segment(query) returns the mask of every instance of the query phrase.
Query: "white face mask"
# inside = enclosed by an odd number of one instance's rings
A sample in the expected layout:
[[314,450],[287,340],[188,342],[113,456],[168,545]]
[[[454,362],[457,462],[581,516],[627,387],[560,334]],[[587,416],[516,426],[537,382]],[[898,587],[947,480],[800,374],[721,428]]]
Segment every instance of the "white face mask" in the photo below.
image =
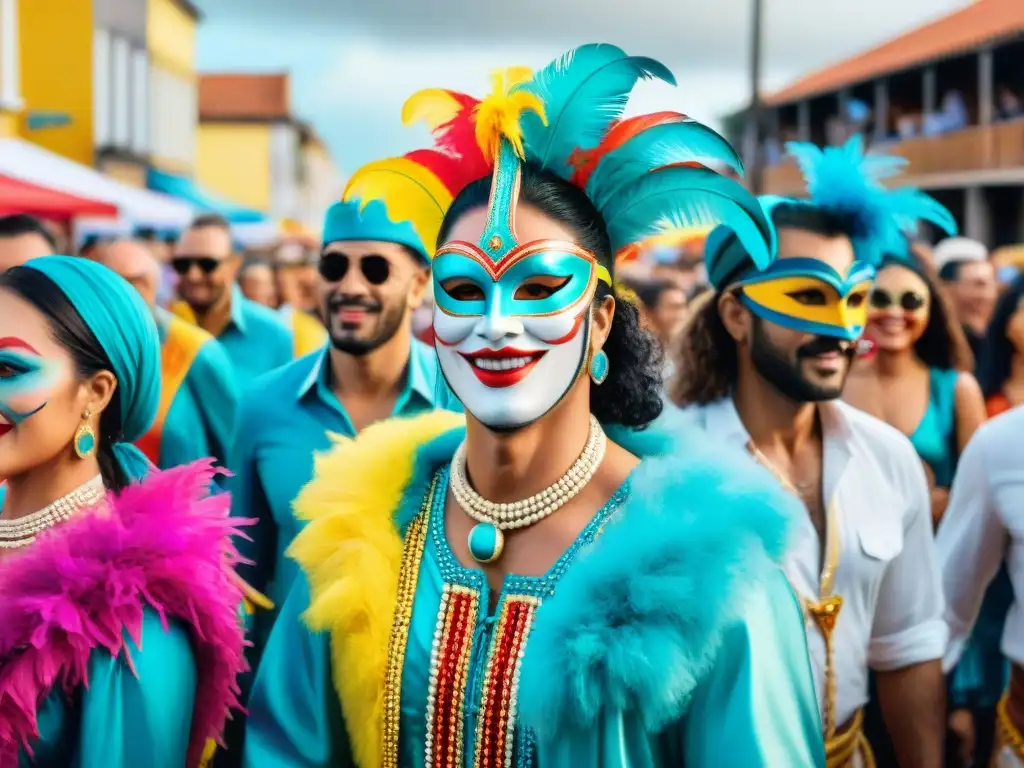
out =
[[440,252],[434,261],[435,300],[434,321],[435,344],[442,372],[451,388],[470,414],[489,428],[504,429],[520,427],[540,419],[558,403],[578,380],[588,358],[591,304],[596,288],[596,271],[593,259],[550,243],[543,248],[523,248],[522,257],[510,260],[497,276],[490,275],[481,261],[461,252]]

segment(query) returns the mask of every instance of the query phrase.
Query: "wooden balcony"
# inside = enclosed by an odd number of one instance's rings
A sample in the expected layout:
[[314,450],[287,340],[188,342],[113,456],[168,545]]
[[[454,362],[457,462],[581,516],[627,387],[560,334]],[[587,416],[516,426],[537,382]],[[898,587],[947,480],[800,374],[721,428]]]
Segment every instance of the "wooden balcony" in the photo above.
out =
[[[958,131],[930,137],[922,137],[876,145],[879,152],[904,156],[908,161],[907,172],[896,180],[896,185],[910,185],[926,188],[950,188],[975,185],[1024,184],[1024,120],[1018,120],[987,126],[975,126]],[[803,194],[803,181],[795,162],[788,159],[764,170],[764,189],[765,193],[791,196]]]

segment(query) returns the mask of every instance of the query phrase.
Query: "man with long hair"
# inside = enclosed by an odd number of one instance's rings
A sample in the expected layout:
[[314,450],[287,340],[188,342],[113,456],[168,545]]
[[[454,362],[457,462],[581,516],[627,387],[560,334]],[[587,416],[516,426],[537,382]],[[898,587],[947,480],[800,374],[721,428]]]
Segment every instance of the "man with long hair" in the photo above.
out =
[[[741,447],[802,502],[808,513],[788,554],[787,572],[806,609],[809,648],[819,696],[829,767],[872,765],[872,749],[864,729],[864,708],[869,698],[869,668],[877,674],[877,694],[900,767],[937,768],[943,759],[944,681],[940,662],[947,641],[942,619],[943,602],[933,540],[928,490],[922,466],[908,440],[888,425],[839,401],[865,320],[868,296],[880,245],[894,233],[880,225],[898,220],[886,212],[890,201],[854,141],[846,147],[824,150],[792,144],[807,177],[811,201],[761,199],[778,232],[778,259],[766,267],[748,255],[734,234],[720,227],[708,238],[705,255],[713,294],[699,303],[681,339],[680,374],[670,394],[711,438]],[[933,210],[922,203],[921,217]]]

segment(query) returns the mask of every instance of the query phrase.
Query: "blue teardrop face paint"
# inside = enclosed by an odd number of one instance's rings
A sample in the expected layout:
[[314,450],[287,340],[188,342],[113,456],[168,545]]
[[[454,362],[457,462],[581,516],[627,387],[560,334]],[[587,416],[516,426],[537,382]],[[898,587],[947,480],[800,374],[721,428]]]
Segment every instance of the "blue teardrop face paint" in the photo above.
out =
[[47,403],[50,391],[60,378],[61,368],[58,362],[42,356],[28,343],[16,338],[1,338],[0,343],[0,414],[8,424],[0,424],[0,437],[43,409]]

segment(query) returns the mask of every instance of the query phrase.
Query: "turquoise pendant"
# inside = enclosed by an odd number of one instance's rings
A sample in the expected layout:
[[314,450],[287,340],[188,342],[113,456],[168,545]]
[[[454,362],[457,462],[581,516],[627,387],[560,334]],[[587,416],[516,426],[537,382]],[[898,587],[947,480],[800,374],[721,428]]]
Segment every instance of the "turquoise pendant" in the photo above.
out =
[[503,534],[497,527],[490,523],[479,523],[473,527],[468,536],[468,546],[471,556],[478,562],[486,564],[497,560],[503,552],[504,540]]

